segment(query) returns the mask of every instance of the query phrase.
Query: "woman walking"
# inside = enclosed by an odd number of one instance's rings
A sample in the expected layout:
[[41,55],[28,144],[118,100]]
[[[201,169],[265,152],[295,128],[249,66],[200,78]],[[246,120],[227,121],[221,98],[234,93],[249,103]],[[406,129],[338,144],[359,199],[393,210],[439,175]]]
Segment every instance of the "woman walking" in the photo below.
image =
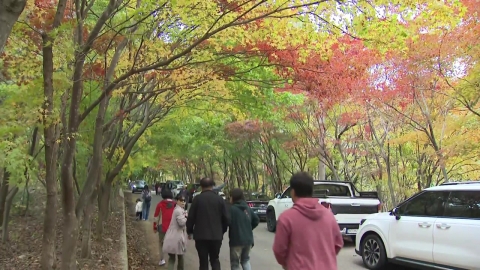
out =
[[151,193],[149,189],[148,185],[145,185],[142,193],[143,205],[143,212],[142,214],[143,220],[148,220],[149,213],[150,209],[151,199]]
[[171,191],[167,189],[162,189],[161,195],[163,200],[158,203],[155,210],[154,217],[154,232],[159,234],[159,245],[160,259],[159,266],[165,265],[165,262],[163,250],[164,239],[170,225],[175,207],[176,203],[173,199],[173,196]]
[[168,270],[174,270],[175,262],[177,259],[177,270],[184,270],[184,255],[186,251],[187,238],[186,227],[187,215],[187,211],[185,210],[186,198],[185,196],[179,194],[176,198],[177,203],[173,213],[170,225],[165,236],[163,248],[163,252],[169,254],[168,266]]

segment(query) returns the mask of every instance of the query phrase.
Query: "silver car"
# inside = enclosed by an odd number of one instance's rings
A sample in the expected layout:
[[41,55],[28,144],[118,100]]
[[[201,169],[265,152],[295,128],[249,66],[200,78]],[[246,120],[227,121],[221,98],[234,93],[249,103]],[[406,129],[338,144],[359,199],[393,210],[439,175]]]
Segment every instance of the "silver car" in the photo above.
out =
[[131,183],[131,189],[132,193],[138,192],[142,192],[143,191],[146,184],[146,181],[142,180],[137,180]]

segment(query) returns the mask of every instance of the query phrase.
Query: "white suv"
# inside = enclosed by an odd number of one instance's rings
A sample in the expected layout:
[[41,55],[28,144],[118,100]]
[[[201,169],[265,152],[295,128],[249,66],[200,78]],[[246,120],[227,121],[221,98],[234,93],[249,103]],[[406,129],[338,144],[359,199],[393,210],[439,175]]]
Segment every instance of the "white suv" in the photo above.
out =
[[388,262],[408,266],[437,269],[461,269],[480,270],[480,182],[475,180],[470,182],[455,182],[446,183],[440,186],[429,188],[413,196],[396,207],[392,211],[370,215],[363,220],[356,237],[356,253],[362,257],[364,265],[369,269],[384,269]]

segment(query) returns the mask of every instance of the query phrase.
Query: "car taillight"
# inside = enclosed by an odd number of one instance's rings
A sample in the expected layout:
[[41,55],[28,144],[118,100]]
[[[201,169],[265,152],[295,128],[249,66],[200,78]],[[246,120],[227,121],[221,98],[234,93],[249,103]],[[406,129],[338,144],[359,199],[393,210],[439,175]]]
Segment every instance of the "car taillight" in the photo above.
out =
[[327,202],[321,202],[321,206],[322,205],[328,209],[331,209],[331,204]]
[[253,207],[255,205],[252,203],[248,203],[249,207]]
[[379,203],[377,206],[377,208],[378,212],[382,212],[382,207],[383,207],[382,203]]

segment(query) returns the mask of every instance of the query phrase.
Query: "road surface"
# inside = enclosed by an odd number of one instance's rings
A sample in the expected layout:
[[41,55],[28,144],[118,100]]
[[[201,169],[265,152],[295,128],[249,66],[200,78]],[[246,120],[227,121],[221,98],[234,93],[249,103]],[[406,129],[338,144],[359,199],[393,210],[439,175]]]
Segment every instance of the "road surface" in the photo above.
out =
[[[252,269],[257,269],[282,270],[282,268],[277,264],[272,251],[272,247],[274,238],[274,233],[268,232],[266,227],[266,223],[262,222],[254,231],[254,237],[255,245],[251,252],[250,258]],[[339,270],[356,270],[365,269],[362,264],[362,258],[355,254],[354,248],[354,244],[348,240],[345,240],[345,247],[343,248],[338,256],[338,262]],[[193,240],[188,243],[186,258],[185,256],[186,269],[197,269],[198,265],[198,259],[196,251]],[[228,233],[225,236],[220,255],[220,260],[222,269],[230,269],[229,260]],[[151,223],[152,221],[156,204],[161,200],[160,196],[152,195],[151,207],[149,217]],[[158,241],[157,234],[150,236],[153,237],[155,241]],[[140,194],[135,194],[134,199],[138,198]]]

